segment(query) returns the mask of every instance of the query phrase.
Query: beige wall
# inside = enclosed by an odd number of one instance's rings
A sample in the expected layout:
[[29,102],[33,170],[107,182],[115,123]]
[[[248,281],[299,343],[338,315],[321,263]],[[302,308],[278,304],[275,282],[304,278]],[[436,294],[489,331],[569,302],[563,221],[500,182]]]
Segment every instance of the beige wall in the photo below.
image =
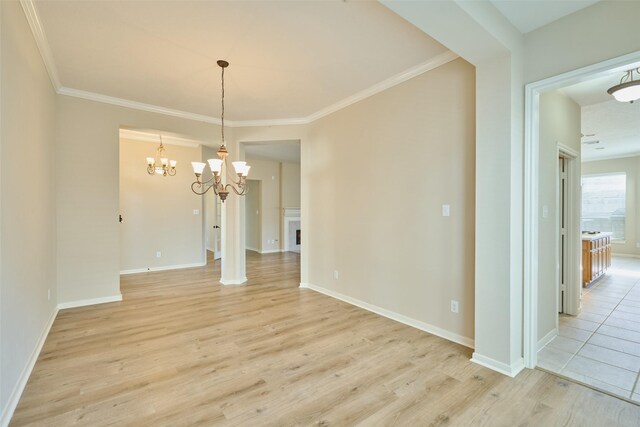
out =
[[[54,153],[55,121],[55,94],[21,7],[19,3],[2,1],[0,5],[1,74],[0,93],[0,153],[0,245],[2,252],[0,268],[0,424],[5,425],[9,412],[8,403],[17,404],[19,381],[25,370],[56,307],[56,229]],[[52,294],[48,300],[48,290]]]
[[165,133],[181,135],[199,141],[211,141],[218,136],[220,126],[65,96],[57,96],[56,170],[56,190],[58,273],[59,302],[68,302],[119,295],[120,250],[119,205],[119,127],[157,130]]
[[[280,196],[280,162],[247,157],[245,160],[251,165],[250,178],[261,182],[261,198],[260,202],[261,206],[261,230],[260,245],[259,249],[263,252],[271,252],[280,250],[280,223],[281,219]],[[246,215],[250,215],[247,210]]]
[[[302,193],[308,195],[308,204],[303,198],[303,251],[310,258],[308,278],[309,283],[383,308],[442,329],[458,340],[473,340],[474,332],[475,105],[474,67],[462,60],[458,59],[310,124],[308,139],[302,141],[303,175]],[[451,205],[451,217],[441,217],[441,204]],[[451,299],[460,301],[460,314],[450,312]],[[334,280],[334,270],[339,271],[339,280]],[[357,165],[357,176],[353,171],[353,164]]]
[[613,254],[631,255],[640,256],[640,248],[635,247],[640,240],[640,234],[639,223],[640,219],[639,212],[638,200],[640,200],[640,187],[637,183],[640,176],[640,156],[586,162],[582,163],[582,175],[596,174],[615,173],[623,172],[626,173],[626,194],[625,243],[613,242],[612,247]]
[[246,244],[246,248],[258,252],[262,252],[261,218],[261,213],[262,209],[261,204],[261,181],[257,180],[248,180],[247,183],[248,191],[245,197],[246,219],[246,228],[245,232]]
[[[158,145],[157,143],[126,140],[120,140],[119,163],[120,184],[119,188],[120,212],[124,220],[120,227],[120,270],[125,271],[163,268],[199,264],[203,264],[205,260],[203,249],[203,204],[202,197],[195,194],[189,189],[194,179],[190,162],[201,158],[201,147],[188,147],[165,144],[165,156],[177,161],[176,176],[149,175],[146,170],[146,157],[154,156]],[[156,252],[160,252],[162,257],[156,258]]]
[[301,169],[299,163],[281,162],[281,188],[282,208],[299,208],[301,199],[301,183],[300,179]]
[[[555,328],[558,314],[557,304],[558,286],[557,280],[558,274],[558,221],[558,143],[567,146],[579,154],[581,149],[580,144],[581,116],[580,106],[571,99],[557,91],[545,93],[540,96],[539,161],[541,170],[539,181],[539,240],[538,257],[539,261],[538,270],[538,341]],[[549,214],[545,218],[542,211],[546,205]],[[579,166],[579,156],[575,163]],[[579,183],[572,183],[579,186]]]

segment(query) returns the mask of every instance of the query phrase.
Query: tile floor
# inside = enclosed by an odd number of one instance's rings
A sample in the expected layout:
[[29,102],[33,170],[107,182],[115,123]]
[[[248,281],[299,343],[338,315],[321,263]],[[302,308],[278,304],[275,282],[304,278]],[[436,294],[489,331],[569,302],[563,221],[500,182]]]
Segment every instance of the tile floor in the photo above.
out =
[[559,335],[538,352],[538,366],[544,369],[640,403],[640,259],[613,257],[611,268],[606,275],[584,290],[582,298],[582,312],[577,316],[560,315]]

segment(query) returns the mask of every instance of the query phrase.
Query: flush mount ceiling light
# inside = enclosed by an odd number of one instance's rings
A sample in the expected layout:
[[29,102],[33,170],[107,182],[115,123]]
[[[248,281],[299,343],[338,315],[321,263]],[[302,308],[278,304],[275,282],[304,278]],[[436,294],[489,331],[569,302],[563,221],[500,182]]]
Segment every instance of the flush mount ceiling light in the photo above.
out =
[[626,71],[619,84],[608,89],[607,92],[614,97],[617,101],[624,102],[628,102],[632,103],[636,100],[640,99],[640,80],[633,80],[633,74],[635,73],[640,75],[640,68],[637,68]]
[[[229,65],[228,61],[218,60],[217,63],[222,69],[221,76],[222,89],[221,96],[221,144],[217,152],[218,159],[207,159],[213,176],[208,181],[201,181],[201,176],[207,164],[200,162],[192,162],[193,170],[196,177],[196,181],[192,183],[191,188],[195,194],[202,195],[212,189],[220,198],[223,203],[229,194],[229,188],[233,190],[237,195],[242,196],[246,194],[247,189],[246,180],[250,167],[243,161],[238,161],[232,162],[237,177],[237,181],[229,172],[227,161],[228,152],[226,146],[224,136],[224,97],[225,93],[224,86],[224,74],[225,70]],[[228,178],[231,182],[227,183],[223,182],[224,169]]]
[[174,176],[176,173],[176,166],[177,162],[174,160],[169,160],[165,155],[165,150],[162,141],[162,137],[160,134],[160,144],[156,152],[155,158],[153,157],[147,157],[147,172],[151,175],[157,174],[164,176]]

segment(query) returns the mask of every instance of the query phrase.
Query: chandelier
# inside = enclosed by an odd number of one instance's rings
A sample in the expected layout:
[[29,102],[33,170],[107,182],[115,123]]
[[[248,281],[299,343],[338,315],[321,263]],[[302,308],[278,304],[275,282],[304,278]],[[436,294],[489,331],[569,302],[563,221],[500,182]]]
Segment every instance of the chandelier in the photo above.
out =
[[619,84],[612,87],[607,90],[609,94],[614,96],[617,101],[624,102],[628,102],[632,103],[636,100],[640,99],[640,80],[633,80],[633,73],[640,75],[640,68],[637,68],[626,71]]
[[[197,179],[191,185],[192,191],[198,195],[202,195],[213,189],[214,193],[219,196],[222,202],[226,200],[230,189],[240,196],[245,195],[247,190],[246,180],[250,167],[243,161],[236,161],[232,162],[237,178],[233,177],[229,171],[227,160],[228,153],[225,142],[224,135],[224,97],[225,93],[224,86],[224,76],[225,68],[229,66],[229,62],[222,60],[218,60],[217,63],[222,69],[221,76],[222,89],[221,96],[221,143],[217,152],[218,158],[207,160],[213,176],[208,181],[201,181],[201,176],[207,164],[200,162],[192,162],[193,170]],[[226,173],[229,183],[224,184],[222,176]]]
[[156,152],[155,158],[153,157],[146,157],[147,165],[147,172],[151,175],[157,174],[164,176],[174,176],[176,173],[176,167],[177,161],[173,160],[169,160],[165,155],[165,150],[162,141],[162,137],[160,134],[160,144]]

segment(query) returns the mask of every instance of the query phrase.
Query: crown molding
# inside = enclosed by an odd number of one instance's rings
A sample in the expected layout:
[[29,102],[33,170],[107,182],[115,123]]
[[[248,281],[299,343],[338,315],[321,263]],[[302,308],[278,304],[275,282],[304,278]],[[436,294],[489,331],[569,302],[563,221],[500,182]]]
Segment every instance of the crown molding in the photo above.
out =
[[156,113],[176,117],[220,125],[222,121],[217,118],[168,108],[129,100],[76,89],[61,87],[57,92],[58,94],[85,99],[134,109]]
[[447,51],[427,61],[410,68],[400,73],[370,87],[346,98],[317,112],[312,114],[305,119],[309,122],[312,122],[349,106],[374,95],[390,88],[450,62],[458,58],[458,55],[451,51]]
[[310,120],[307,118],[290,118],[286,119],[275,119],[253,120],[241,120],[231,121],[229,127],[248,127],[271,126],[301,125],[310,123]]
[[[58,94],[160,114],[213,124],[221,125],[221,119],[213,117],[134,101],[62,86],[58,76],[56,68],[46,35],[39,19],[33,0],[19,0],[22,6],[55,90]],[[224,121],[230,127],[248,127],[271,126],[302,125],[307,124],[347,107],[367,98],[459,58],[459,56],[449,50],[427,61],[413,67],[318,111],[306,117],[299,118],[277,119]]]
[[20,2],[31,30],[34,37],[52,84],[57,93],[62,86],[60,82],[50,46],[40,20],[34,4],[32,0],[20,0]]
[[119,131],[120,138],[130,140],[143,142],[160,143],[160,136],[162,136],[162,143],[165,145],[170,145],[187,147],[192,148],[197,148],[203,145],[209,145],[202,142],[195,140],[164,134],[121,128]]

